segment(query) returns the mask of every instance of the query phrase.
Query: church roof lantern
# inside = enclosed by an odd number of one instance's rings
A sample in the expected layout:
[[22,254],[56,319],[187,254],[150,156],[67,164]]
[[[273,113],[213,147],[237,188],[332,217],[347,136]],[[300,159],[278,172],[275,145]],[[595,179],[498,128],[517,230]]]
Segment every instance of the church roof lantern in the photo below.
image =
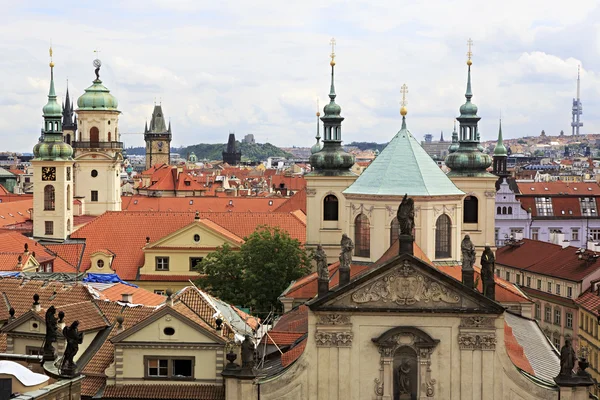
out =
[[422,196],[465,195],[446,175],[432,158],[425,151],[407,128],[406,119],[407,112],[406,103],[407,88],[404,84],[402,88],[403,98],[401,110],[402,120],[401,128],[388,144],[360,175],[354,183],[344,190],[343,194],[393,196]]
[[77,99],[78,110],[88,111],[89,110],[98,110],[117,111],[118,103],[116,97],[112,95],[107,87],[103,85],[99,77],[100,68],[102,64],[100,60],[96,59],[94,62],[96,77],[92,85],[85,89],[85,93]]

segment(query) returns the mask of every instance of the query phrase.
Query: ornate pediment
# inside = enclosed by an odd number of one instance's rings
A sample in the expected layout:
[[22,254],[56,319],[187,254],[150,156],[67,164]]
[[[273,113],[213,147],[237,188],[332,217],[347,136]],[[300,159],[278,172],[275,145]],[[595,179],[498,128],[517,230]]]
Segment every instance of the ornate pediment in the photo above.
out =
[[502,307],[490,301],[477,292],[469,289],[457,281],[426,263],[412,257],[401,256],[355,280],[345,287],[341,288],[316,302],[313,306],[315,310],[322,309],[364,311],[374,310],[399,311],[407,311],[430,310],[434,312],[447,312],[458,311],[463,312],[471,310],[481,312],[502,312]]

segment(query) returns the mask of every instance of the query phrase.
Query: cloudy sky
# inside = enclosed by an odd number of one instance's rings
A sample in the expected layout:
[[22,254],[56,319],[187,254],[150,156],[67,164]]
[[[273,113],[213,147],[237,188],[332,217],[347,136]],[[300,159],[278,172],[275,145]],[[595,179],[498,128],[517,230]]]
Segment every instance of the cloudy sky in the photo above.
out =
[[[473,100],[479,107],[481,139],[495,139],[500,113],[505,137],[559,133],[561,129],[570,132],[570,106],[576,90],[577,65],[581,64],[584,133],[600,132],[600,8],[596,0],[578,0],[575,4],[554,0],[536,0],[470,1],[381,1],[377,0],[327,1],[156,0],[52,1],[3,1],[3,22],[0,26],[0,150],[30,152],[39,135],[49,82],[48,50],[51,40],[54,51],[56,88],[61,100],[64,96],[67,78],[74,101],[94,79],[94,48],[101,51],[103,82],[119,100],[121,132],[141,132],[155,102],[162,101],[164,113],[172,121],[174,146],[208,142],[225,142],[230,130],[239,137],[251,132],[259,142],[267,141],[280,146],[308,146],[314,144],[316,99],[324,106],[329,88],[329,38],[336,37],[336,78],[337,102],[342,106],[344,141],[388,141],[400,127],[399,106],[401,84],[408,84],[408,127],[419,140],[427,133],[451,135],[453,121],[464,98],[466,79],[466,40],[473,38]],[[126,146],[143,144],[143,135],[127,135],[122,138]]]

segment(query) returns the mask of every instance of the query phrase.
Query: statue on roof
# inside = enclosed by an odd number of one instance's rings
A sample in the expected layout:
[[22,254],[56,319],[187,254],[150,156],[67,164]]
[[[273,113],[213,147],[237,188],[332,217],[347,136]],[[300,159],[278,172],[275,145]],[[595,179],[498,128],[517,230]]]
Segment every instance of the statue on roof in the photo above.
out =
[[576,355],[574,350],[571,344],[571,340],[567,339],[566,338],[565,343],[561,349],[560,354],[560,370],[559,377],[570,377],[573,375],[573,371],[575,364],[576,359]]
[[469,270],[473,269],[473,266],[475,262],[475,247],[468,234],[467,233],[462,241],[461,245],[462,257],[462,270]]
[[397,217],[399,225],[399,235],[408,235],[412,236],[415,224],[414,219],[415,216],[414,211],[414,200],[408,197],[406,193],[398,209],[397,213]]
[[495,262],[495,257],[493,252],[489,246],[486,245],[481,257],[481,275],[483,287],[483,295],[493,300],[495,299],[495,282],[494,278]]
[[50,306],[47,310],[45,316],[45,320],[46,330],[44,343],[43,350],[44,354],[43,355],[45,361],[51,361],[55,359],[55,349],[53,343],[57,341],[58,331],[57,332],[58,325],[56,315],[56,310],[54,306]]
[[244,340],[241,344],[241,348],[242,368],[252,369],[254,365],[255,348],[250,336],[246,334]]
[[352,255],[354,248],[354,244],[348,235],[344,234],[343,233],[341,241],[341,250],[339,258],[340,264],[340,269],[345,269],[349,271],[352,259]]
[[317,244],[317,249],[313,257],[315,260],[317,265],[318,279],[325,281],[329,281],[329,273],[327,261],[327,255],[323,249],[321,244]]
[[83,333],[78,332],[79,321],[75,320],[70,326],[65,326],[63,329],[63,336],[65,337],[67,344],[63,357],[61,368],[61,375],[74,376],[77,366],[73,359],[78,352],[79,346],[83,341]]

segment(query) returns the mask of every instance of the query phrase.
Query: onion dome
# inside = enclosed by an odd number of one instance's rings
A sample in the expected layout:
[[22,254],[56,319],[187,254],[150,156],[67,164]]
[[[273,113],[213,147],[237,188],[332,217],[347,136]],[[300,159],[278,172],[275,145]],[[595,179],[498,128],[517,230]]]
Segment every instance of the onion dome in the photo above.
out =
[[454,122],[454,129],[452,135],[452,141],[448,149],[449,153],[453,153],[454,152],[458,149],[459,145],[458,140],[458,134],[456,130],[456,119]]
[[63,141],[62,137],[57,140],[48,140],[50,135],[45,135],[45,138],[43,142],[39,143],[35,145],[33,151],[35,159],[44,160],[68,160],[72,159],[73,151],[72,147],[68,144]]
[[118,103],[116,97],[111,94],[108,88],[104,86],[99,78],[99,74],[100,64],[99,60],[95,60],[95,64],[97,67],[96,72],[97,78],[94,80],[92,85],[86,89],[84,94],[77,99],[78,110],[106,110],[117,111]]
[[501,125],[501,119],[500,122],[498,140],[496,146],[494,150],[494,157],[498,156],[501,157],[506,157],[508,156],[506,147],[505,146],[503,142],[502,130]]

